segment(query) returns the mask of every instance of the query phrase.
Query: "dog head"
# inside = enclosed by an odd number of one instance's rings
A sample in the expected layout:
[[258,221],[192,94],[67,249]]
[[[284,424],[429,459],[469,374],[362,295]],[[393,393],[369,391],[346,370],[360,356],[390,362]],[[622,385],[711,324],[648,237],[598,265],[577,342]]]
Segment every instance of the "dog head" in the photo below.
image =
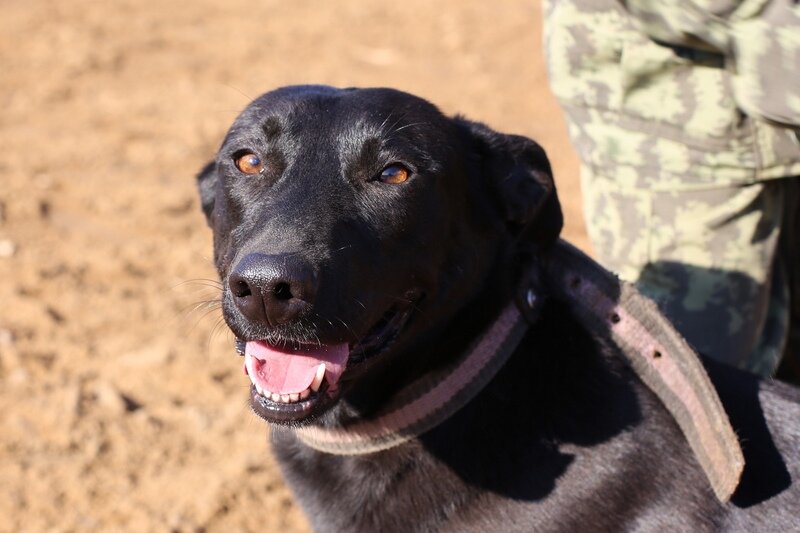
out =
[[255,412],[270,422],[297,422],[315,417],[345,396],[352,384],[369,378],[371,368],[410,357],[416,342],[444,324],[494,282],[501,293],[507,293],[514,280],[499,281],[497,271],[511,261],[516,249],[547,245],[556,239],[563,224],[549,165],[543,150],[528,138],[498,133],[481,124],[444,116],[433,105],[417,97],[390,89],[338,89],[320,86],[294,86],[267,93],[250,104],[232,125],[217,155],[198,176],[202,206],[214,234],[214,261],[223,285],[222,306],[225,321],[236,336],[252,383],[251,402]]

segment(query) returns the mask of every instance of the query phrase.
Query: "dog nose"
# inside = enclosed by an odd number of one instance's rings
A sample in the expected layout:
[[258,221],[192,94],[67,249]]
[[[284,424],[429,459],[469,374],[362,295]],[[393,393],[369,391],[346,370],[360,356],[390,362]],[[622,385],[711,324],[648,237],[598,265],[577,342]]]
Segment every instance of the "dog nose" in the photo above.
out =
[[228,284],[235,304],[245,317],[253,321],[265,323],[271,326],[289,323],[297,319],[312,307],[316,293],[316,277],[312,267],[294,255],[271,255],[252,253],[243,258],[229,275]]

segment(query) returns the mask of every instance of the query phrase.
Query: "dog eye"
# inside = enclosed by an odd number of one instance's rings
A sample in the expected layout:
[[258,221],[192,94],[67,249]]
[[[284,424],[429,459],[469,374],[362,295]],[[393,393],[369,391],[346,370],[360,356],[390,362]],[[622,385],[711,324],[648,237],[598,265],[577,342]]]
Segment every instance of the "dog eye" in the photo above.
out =
[[404,167],[397,164],[389,165],[383,170],[378,179],[383,183],[394,184],[399,184],[408,180],[410,172]]
[[249,152],[239,156],[235,159],[235,164],[238,170],[246,174],[258,174],[264,170],[264,163],[257,155],[251,152]]

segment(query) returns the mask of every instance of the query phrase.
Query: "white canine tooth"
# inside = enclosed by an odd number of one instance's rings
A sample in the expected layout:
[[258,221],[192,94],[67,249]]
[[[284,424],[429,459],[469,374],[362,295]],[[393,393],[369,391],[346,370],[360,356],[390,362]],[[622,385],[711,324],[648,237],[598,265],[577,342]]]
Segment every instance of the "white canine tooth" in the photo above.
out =
[[297,402],[299,399],[299,393],[293,393],[289,395],[289,400],[292,402]]
[[289,401],[289,395],[287,394],[281,394],[280,397],[281,402],[286,403],[290,402]]
[[279,402],[280,400],[280,395],[276,393],[272,393],[270,399],[275,402]]
[[261,386],[257,383],[254,383],[254,385],[257,391],[260,395],[263,395],[263,391]]
[[325,372],[325,367],[324,362],[318,366],[315,377],[310,386],[310,389],[314,391],[318,391],[322,382]]
[[310,387],[309,389],[305,389],[305,390],[301,392],[299,396],[301,400],[307,399],[311,392]]

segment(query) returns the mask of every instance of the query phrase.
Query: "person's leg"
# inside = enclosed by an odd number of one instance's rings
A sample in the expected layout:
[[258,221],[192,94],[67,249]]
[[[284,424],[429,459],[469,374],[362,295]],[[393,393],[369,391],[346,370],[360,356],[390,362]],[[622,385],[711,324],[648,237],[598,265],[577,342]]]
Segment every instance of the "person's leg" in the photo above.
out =
[[775,260],[784,208],[785,184],[783,180],[745,186],[694,191],[666,192],[643,190],[621,190],[611,178],[594,175],[586,169],[583,175],[584,205],[589,235],[599,261],[624,279],[636,282],[641,291],[651,297],[697,350],[718,360],[767,376],[774,373],[784,346],[788,321],[787,287],[784,275],[772,273],[781,264]]

